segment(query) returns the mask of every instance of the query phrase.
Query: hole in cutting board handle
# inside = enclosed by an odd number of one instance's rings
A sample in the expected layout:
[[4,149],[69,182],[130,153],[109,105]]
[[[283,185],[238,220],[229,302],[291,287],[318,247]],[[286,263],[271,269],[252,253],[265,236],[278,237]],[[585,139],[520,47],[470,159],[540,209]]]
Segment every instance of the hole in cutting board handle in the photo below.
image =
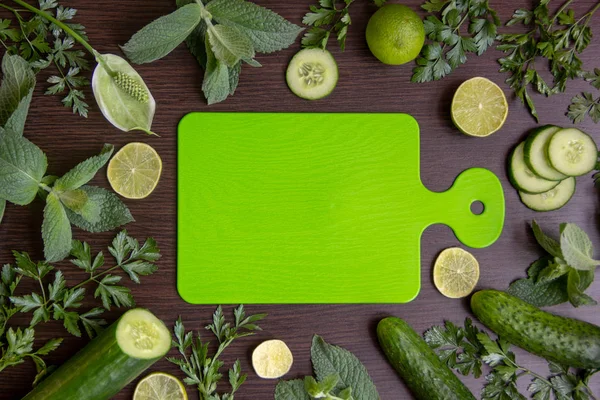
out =
[[485,208],[484,204],[480,201],[476,200],[471,203],[470,208],[471,212],[475,215],[480,215],[484,212]]
[[471,212],[475,215],[480,215],[484,212],[485,208],[485,206],[481,201],[477,200],[476,200],[471,203],[470,208]]

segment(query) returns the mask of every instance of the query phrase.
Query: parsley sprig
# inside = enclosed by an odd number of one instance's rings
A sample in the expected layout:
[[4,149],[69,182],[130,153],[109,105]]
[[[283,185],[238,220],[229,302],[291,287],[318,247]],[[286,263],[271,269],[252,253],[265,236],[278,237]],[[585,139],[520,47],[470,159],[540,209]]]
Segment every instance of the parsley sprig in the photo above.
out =
[[599,370],[590,370],[576,371],[549,361],[549,376],[543,376],[518,363],[514,354],[510,349],[510,344],[500,338],[494,340],[485,332],[474,326],[471,320],[467,317],[463,327],[458,326],[447,320],[444,326],[434,326],[424,334],[425,341],[434,349],[442,361],[446,363],[449,367],[466,376],[471,374],[478,379],[483,373],[482,369],[485,364],[489,367],[489,371],[485,377],[486,382],[481,394],[483,400],[502,400],[527,399],[519,390],[516,384],[520,378],[528,377],[532,380],[528,387],[528,391],[531,397],[536,400],[549,400],[553,398],[565,400],[596,399],[588,384],[590,377]]
[[[305,48],[317,48],[326,49],[329,39],[332,34],[336,37],[341,50],[344,51],[349,28],[352,22],[349,12],[351,6],[355,0],[319,0],[319,5],[310,5],[310,10],[303,18],[302,23],[311,27],[304,35],[302,39],[302,46]],[[371,0],[379,7],[383,6],[386,0]]]
[[[578,78],[584,75],[582,68],[582,62],[579,56],[588,46],[592,38],[592,31],[589,24],[593,15],[600,8],[600,3],[596,4],[591,10],[577,18],[570,6],[574,0],[567,0],[553,16],[550,12],[548,6],[550,0],[541,0],[532,10],[526,9],[517,9],[513,15],[512,19],[508,21],[507,26],[524,25],[529,29],[524,33],[503,34],[499,36],[500,43],[497,48],[507,54],[499,60],[501,72],[506,72],[510,75],[506,81],[521,101],[526,104],[535,120],[539,120],[536,109],[528,88],[546,96],[550,96],[565,91],[568,80]],[[553,81],[548,83],[542,76],[539,69],[540,59],[547,61]],[[581,116],[581,100],[574,106],[577,110],[576,116]],[[546,66],[542,64],[545,71]]]
[[167,357],[168,361],[179,366],[186,376],[184,382],[188,385],[194,385],[198,388],[200,400],[234,400],[234,394],[246,380],[247,375],[241,373],[241,363],[237,359],[228,373],[229,382],[231,389],[230,393],[217,394],[217,386],[222,377],[220,369],[225,364],[219,358],[227,347],[236,339],[253,335],[254,331],[262,329],[255,323],[266,317],[266,314],[258,314],[246,316],[244,307],[241,305],[234,310],[234,323],[227,322],[220,305],[213,314],[213,322],[205,327],[214,334],[218,341],[218,347],[213,356],[209,356],[209,342],[202,342],[199,332],[194,340],[193,332],[185,332],[185,327],[180,317],[176,322],[174,328],[174,339],[173,343],[182,357]]
[[[573,97],[568,109],[567,116],[575,123],[579,123],[583,121],[588,114],[595,124],[600,121],[600,97],[594,98],[593,94],[589,92],[584,92]],[[596,68],[591,72],[586,72],[583,76],[586,81],[590,82],[591,85],[597,89],[600,89],[600,69]]]
[[[83,88],[89,85],[89,80],[80,73],[89,70],[90,66],[85,54],[81,49],[76,47],[76,41],[73,36],[66,32],[62,28],[37,14],[27,18],[30,10],[13,8],[5,4],[0,4],[0,6],[12,13],[15,19],[0,19],[0,43],[5,49],[7,54],[19,55],[29,62],[36,73],[47,68],[52,68],[57,72],[46,80],[50,85],[44,94],[51,95],[63,95],[62,103],[81,116],[87,117],[89,105],[85,101]],[[85,29],[83,25],[71,22],[76,15],[77,10],[73,8],[60,6],[56,0],[39,0],[39,10],[48,14],[64,24],[82,38],[87,41]]]
[[[66,330],[72,335],[81,337],[83,328],[90,338],[94,337],[107,322],[100,317],[105,310],[110,310],[111,306],[122,307],[131,307],[135,305],[130,289],[119,284],[123,277],[115,273],[121,269],[136,283],[140,283],[139,277],[153,274],[158,269],[154,262],[161,258],[155,239],[149,238],[142,244],[122,230],[114,239],[108,250],[115,260],[115,265],[106,268],[104,254],[100,251],[93,258],[90,246],[86,243],[74,240],[70,262],[90,274],[88,278],[72,286],[68,285],[63,273],[45,261],[37,262],[32,261],[28,253],[14,251],[15,264],[4,265],[0,277],[0,372],[6,368],[23,363],[28,358],[33,359],[38,373],[33,384],[40,380],[49,370],[41,356],[46,355],[58,347],[63,339],[52,339],[37,350],[33,351],[35,328],[38,324],[52,320],[62,322]],[[93,297],[101,299],[102,307],[96,307],[84,312],[80,310],[89,286],[96,286]],[[19,313],[33,314],[28,327],[22,330],[8,326],[9,319]],[[39,290],[26,295],[16,295],[17,288],[23,279],[31,279],[37,283]],[[47,279],[54,270],[53,279]]]
[[412,82],[424,82],[441,79],[466,62],[468,53],[483,54],[494,42],[500,22],[494,10],[490,8],[487,0],[471,0],[467,1],[449,0],[428,0],[420,7],[432,14],[427,17],[424,22],[425,33],[430,42],[425,45],[416,61],[417,65],[413,70]]

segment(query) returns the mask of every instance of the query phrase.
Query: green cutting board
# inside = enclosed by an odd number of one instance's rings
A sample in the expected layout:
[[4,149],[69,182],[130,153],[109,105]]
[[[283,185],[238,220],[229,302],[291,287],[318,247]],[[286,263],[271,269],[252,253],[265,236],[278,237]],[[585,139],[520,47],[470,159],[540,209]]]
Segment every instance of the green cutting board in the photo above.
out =
[[[500,236],[504,219],[504,199],[501,184],[496,176],[486,169],[475,168],[462,172],[448,191],[439,193],[428,190],[421,182],[419,168],[419,128],[415,119],[405,114],[211,113],[192,113],[183,118],[178,127],[178,291],[183,299],[194,304],[237,303],[398,303],[411,301],[420,291],[420,236],[430,224],[442,223],[451,227],[460,241],[469,247],[486,247]],[[476,216],[470,209],[475,200],[484,204],[484,211]]]

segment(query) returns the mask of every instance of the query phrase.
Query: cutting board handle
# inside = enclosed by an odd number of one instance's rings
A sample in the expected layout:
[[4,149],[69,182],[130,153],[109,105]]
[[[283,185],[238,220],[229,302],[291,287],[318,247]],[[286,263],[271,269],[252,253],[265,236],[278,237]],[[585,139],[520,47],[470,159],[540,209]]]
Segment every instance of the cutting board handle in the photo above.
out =
[[[435,220],[432,224],[439,223],[447,225],[452,228],[458,239],[464,244],[470,247],[477,248],[487,247],[496,241],[502,232],[505,214],[505,204],[502,186],[497,176],[487,169],[479,168],[473,168],[464,171],[457,177],[451,188],[444,192],[429,192],[436,199],[431,204],[437,204],[430,211]],[[474,213],[471,209],[474,202],[481,202],[484,210],[479,214]]]

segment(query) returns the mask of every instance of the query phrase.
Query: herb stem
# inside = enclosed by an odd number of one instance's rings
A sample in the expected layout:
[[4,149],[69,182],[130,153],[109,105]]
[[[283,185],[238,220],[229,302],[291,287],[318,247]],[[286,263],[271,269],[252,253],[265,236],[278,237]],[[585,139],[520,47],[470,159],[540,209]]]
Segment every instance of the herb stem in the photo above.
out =
[[49,186],[45,184],[40,182],[38,185],[38,186],[49,193],[53,190],[49,187]]
[[118,264],[101,272],[96,275],[93,275],[93,271],[90,275],[90,276],[91,277],[86,280],[81,282],[72,288],[76,289],[89,283],[93,281],[99,282],[97,280],[98,277],[108,274],[114,270],[123,267],[119,264]]
[[68,34],[72,37],[91,53],[94,57],[97,53],[89,43],[79,35],[79,34],[62,22],[53,17],[48,13],[34,7],[22,0],[12,0],[16,3],[22,6],[26,9],[34,13],[51,22],[59,27]]
[[0,7],[4,8],[13,13],[16,14],[18,13],[17,10],[11,7],[4,4],[0,3]]
[[586,389],[588,393],[588,396],[593,400],[598,400],[598,399],[594,394],[590,388],[587,383],[584,382],[583,385]]

